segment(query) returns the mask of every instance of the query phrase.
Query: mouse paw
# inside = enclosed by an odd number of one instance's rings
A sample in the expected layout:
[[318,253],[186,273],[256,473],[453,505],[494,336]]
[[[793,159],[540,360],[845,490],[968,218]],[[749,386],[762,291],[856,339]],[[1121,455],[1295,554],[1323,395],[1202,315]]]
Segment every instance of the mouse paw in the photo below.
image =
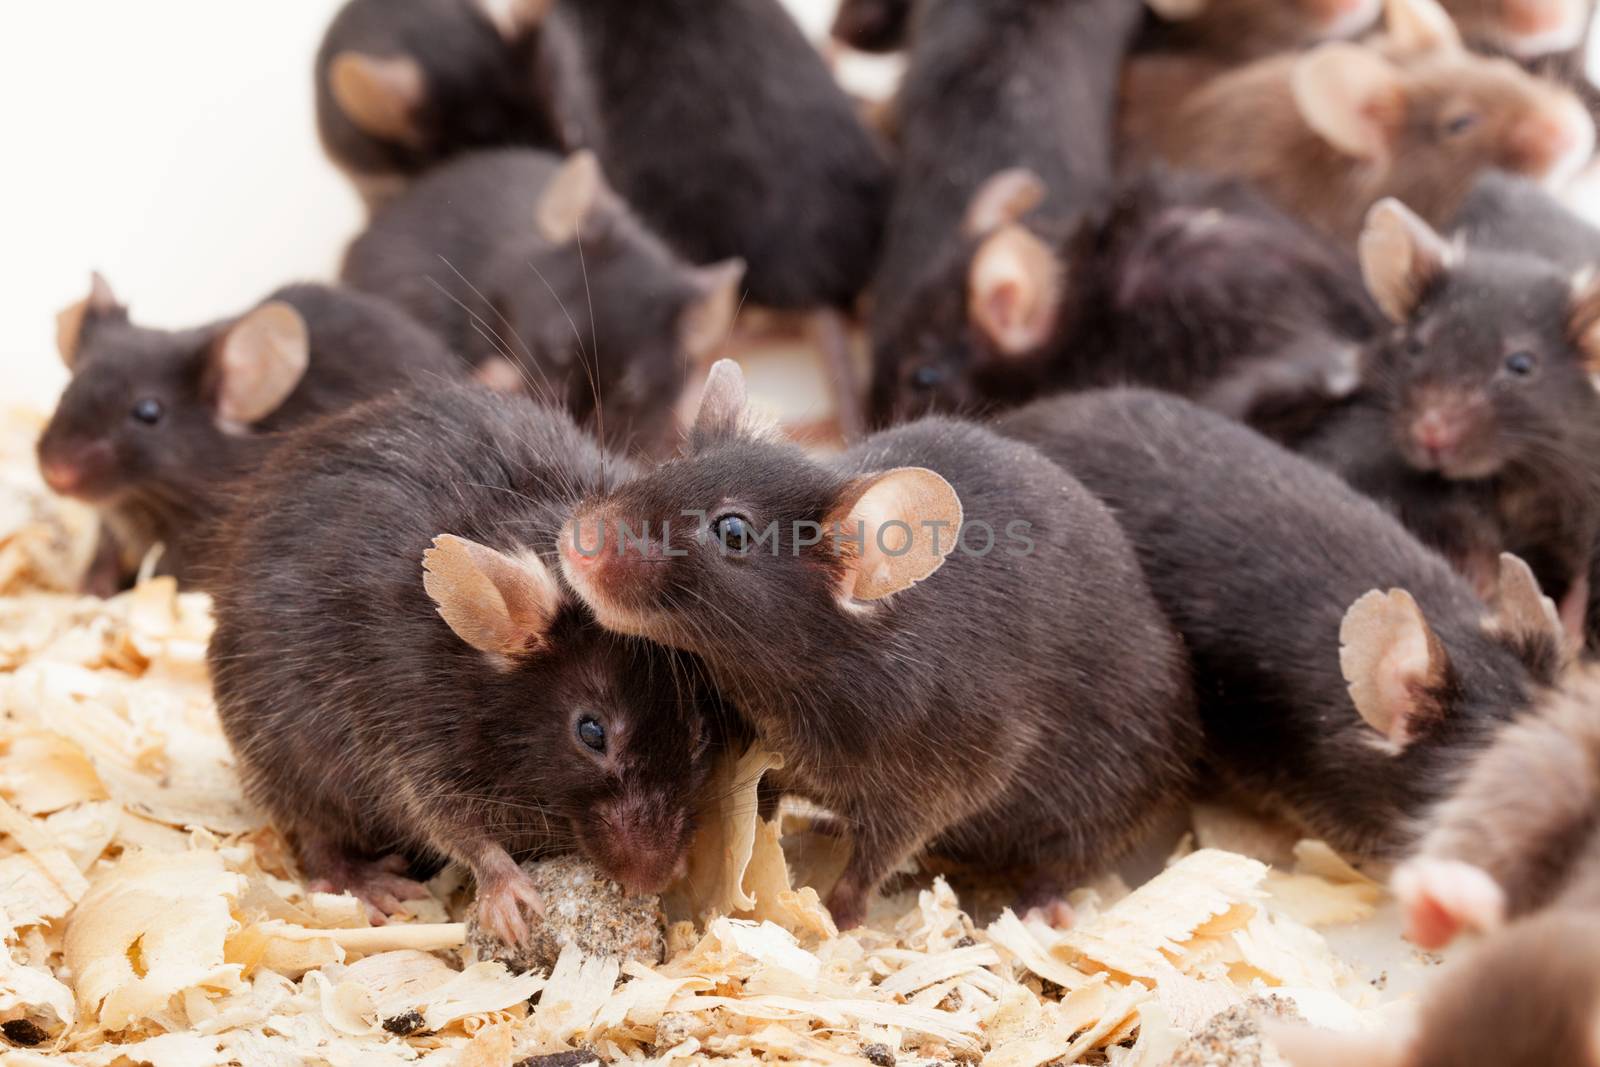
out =
[[1071,929],[1075,922],[1075,910],[1063,899],[1058,898],[1052,901],[1030,907],[1026,910],[1025,917],[1028,921],[1039,921],[1059,930]]
[[529,927],[524,909],[542,918],[545,913],[544,904],[531,879],[518,867],[511,865],[509,871],[498,871],[479,884],[476,902],[477,924],[505,944],[520,947],[527,943]]
[[424,884],[408,876],[409,863],[404,856],[392,855],[377,860],[348,862],[340,865],[338,870],[310,882],[308,888],[316,892],[350,893],[366,904],[372,925],[383,925],[387,918],[405,910],[403,901],[427,897],[430,893]]
[[869,896],[867,891],[851,883],[840,881],[829,894],[826,904],[838,930],[843,931],[860,926],[865,919]]
[[1396,871],[1392,881],[1393,891],[1400,902],[1405,919],[1405,936],[1420,947],[1431,950],[1443,948],[1465,929],[1487,934],[1504,923],[1506,905],[1504,891],[1482,868],[1458,861],[1424,857],[1409,862]]

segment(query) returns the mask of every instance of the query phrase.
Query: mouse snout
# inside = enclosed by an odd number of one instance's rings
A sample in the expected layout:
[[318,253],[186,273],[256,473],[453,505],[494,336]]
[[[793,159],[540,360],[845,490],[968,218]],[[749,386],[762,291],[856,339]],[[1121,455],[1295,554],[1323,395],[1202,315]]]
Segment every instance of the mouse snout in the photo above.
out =
[[592,859],[630,895],[658,894],[684,873],[687,861],[688,821],[684,813],[657,799],[639,795],[630,795],[594,805],[592,824],[582,838],[588,842]]
[[1407,428],[1412,464],[1420,469],[1439,471],[1448,475],[1461,467],[1474,442],[1480,437],[1488,403],[1480,394],[1450,392],[1431,392],[1418,398]]
[[670,562],[666,548],[667,531],[652,523],[620,518],[607,509],[588,509],[573,516],[560,535],[561,566],[569,583],[608,628],[632,631],[643,623],[634,614],[650,602],[664,575],[664,564]]
[[1381,9],[1381,0],[1311,0],[1310,7],[1312,15],[1317,21],[1318,29],[1321,36],[1332,38],[1352,36],[1376,22]]
[[1585,16],[1584,5],[1578,0],[1502,0],[1501,17],[1507,44],[1513,53],[1523,59],[1575,47],[1582,37]]
[[67,496],[84,495],[109,469],[113,457],[110,446],[101,441],[70,448],[41,446],[39,464],[41,474],[48,487],[56,493]]
[[1593,120],[1576,99],[1563,91],[1555,90],[1513,130],[1510,141],[1513,168],[1551,184],[1559,184],[1574,175],[1593,153],[1595,137]]

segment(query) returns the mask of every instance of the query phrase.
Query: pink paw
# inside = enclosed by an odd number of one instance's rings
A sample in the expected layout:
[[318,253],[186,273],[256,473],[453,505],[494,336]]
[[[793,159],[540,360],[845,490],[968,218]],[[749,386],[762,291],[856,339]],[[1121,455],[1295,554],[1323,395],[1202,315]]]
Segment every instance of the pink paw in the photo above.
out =
[[1072,907],[1063,899],[1058,898],[1047,903],[1028,908],[1025,917],[1028,921],[1040,921],[1056,929],[1062,930],[1071,929],[1075,922],[1075,913]]
[[405,910],[403,901],[425,897],[430,894],[424,884],[407,876],[408,862],[403,856],[393,855],[378,860],[350,863],[334,876],[319,878],[309,883],[309,889],[318,892],[349,893],[366,903],[372,925],[383,925],[387,918]]
[[545,913],[544,904],[532,881],[520,868],[512,867],[510,872],[497,875],[479,886],[476,903],[477,923],[504,944],[520,947],[526,943],[529,933],[529,926],[522,909],[526,908],[542,918]]
[[1465,929],[1487,934],[1504,924],[1506,904],[1503,890],[1482,868],[1459,861],[1423,857],[1410,861],[1394,873],[1392,887],[1405,915],[1406,937],[1420,947],[1431,950],[1443,948]]

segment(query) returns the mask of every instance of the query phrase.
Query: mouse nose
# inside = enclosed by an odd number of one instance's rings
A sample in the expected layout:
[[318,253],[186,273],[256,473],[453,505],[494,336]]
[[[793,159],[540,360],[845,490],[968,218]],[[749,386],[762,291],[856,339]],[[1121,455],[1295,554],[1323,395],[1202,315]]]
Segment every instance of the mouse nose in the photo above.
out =
[[608,530],[605,521],[597,517],[580,515],[573,518],[562,532],[560,548],[564,562],[577,573],[591,573],[599,567],[604,557],[615,552],[615,530]]
[[1451,411],[1441,408],[1429,408],[1414,420],[1411,427],[1412,440],[1436,463],[1446,458],[1458,448],[1466,435],[1466,420],[1462,413]]
[[44,481],[50,489],[59,494],[68,495],[75,491],[83,479],[83,470],[76,464],[66,460],[52,459],[41,461],[40,468]]
[[1574,99],[1562,96],[1551,100],[1536,113],[1523,121],[1512,136],[1512,148],[1519,167],[1528,175],[1554,182],[1565,177],[1568,171],[1584,162],[1593,148],[1595,133],[1592,119]]
[[56,493],[69,496],[82,493],[101,471],[109,465],[112,458],[111,448],[101,441],[73,450],[68,450],[47,446],[41,449],[39,468],[46,485]]
[[1502,11],[1506,32],[1515,37],[1537,37],[1580,29],[1583,12],[1580,5],[1572,0],[1504,0]]

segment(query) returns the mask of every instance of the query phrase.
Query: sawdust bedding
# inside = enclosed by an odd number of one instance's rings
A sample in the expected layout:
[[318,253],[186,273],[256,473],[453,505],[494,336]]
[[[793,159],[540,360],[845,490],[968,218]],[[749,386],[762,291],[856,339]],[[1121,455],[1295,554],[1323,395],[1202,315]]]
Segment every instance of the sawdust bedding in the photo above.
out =
[[90,516],[49,496],[37,482],[30,454],[37,418],[0,414],[0,936],[0,1067],[49,1062],[167,1067],[426,1064],[435,1067],[625,1063],[981,1064],[988,1067],[1089,1063],[1119,1067],[1278,1062],[1255,1023],[1263,1009],[1345,1027],[1381,1025],[1381,994],[1334,955],[1318,929],[1370,918],[1383,890],[1315,843],[1301,843],[1293,868],[1282,872],[1241,853],[1185,843],[1160,874],[1133,890],[1112,878],[1073,895],[1078,923],[1065,933],[1003,911],[976,923],[945,881],[921,879],[878,902],[866,928],[839,934],[818,896],[840,864],[839,847],[792,814],[766,824],[755,815],[754,784],[776,759],[757,749],[727,762],[685,882],[665,898],[664,961],[617,961],[564,943],[552,967],[515,972],[500,962],[473,959],[462,876],[447,868],[402,921],[372,928],[354,898],[309,892],[297,879],[286,844],[244,801],[214,713],[203,658],[210,625],[208,600],[155,578],[108,602],[64,594],[92,548]]

